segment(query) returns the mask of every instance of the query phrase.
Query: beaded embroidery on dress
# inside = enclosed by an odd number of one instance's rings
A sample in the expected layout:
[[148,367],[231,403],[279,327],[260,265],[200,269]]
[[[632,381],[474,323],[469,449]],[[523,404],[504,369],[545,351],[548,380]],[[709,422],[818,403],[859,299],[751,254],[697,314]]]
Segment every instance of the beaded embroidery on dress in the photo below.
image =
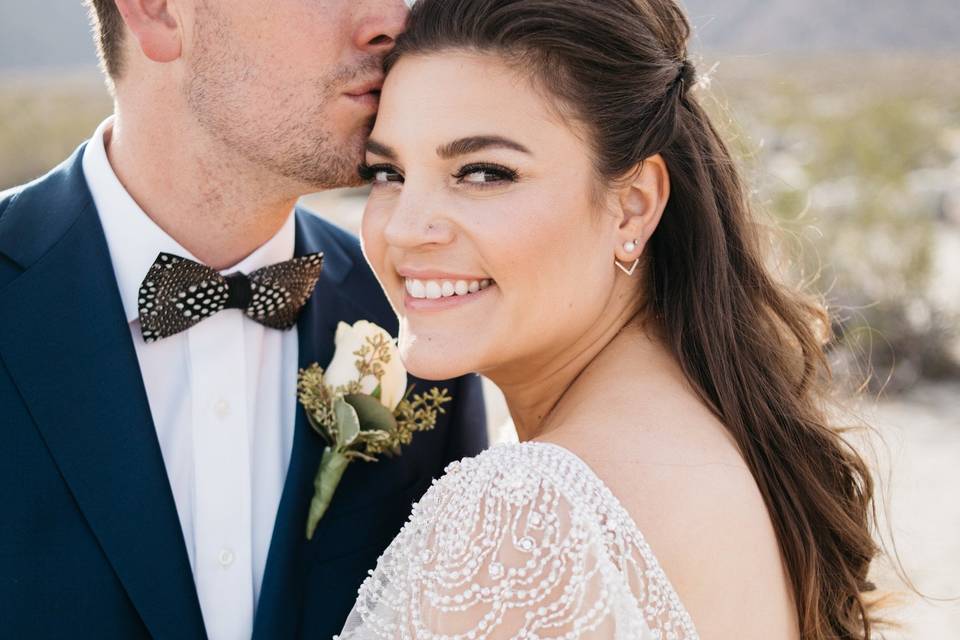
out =
[[453,463],[415,506],[407,522],[363,584],[340,640],[560,640],[698,640],[693,623],[634,522],[609,490],[581,459],[564,448],[546,443],[500,444],[476,457]]

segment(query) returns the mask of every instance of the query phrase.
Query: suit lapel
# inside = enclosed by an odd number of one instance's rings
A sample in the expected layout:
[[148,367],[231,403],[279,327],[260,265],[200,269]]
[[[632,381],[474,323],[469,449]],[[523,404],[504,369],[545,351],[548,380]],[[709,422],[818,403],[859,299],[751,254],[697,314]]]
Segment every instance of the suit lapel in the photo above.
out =
[[[275,638],[291,638],[296,635],[303,605],[302,583],[305,575],[306,519],[309,503],[313,494],[313,479],[319,465],[323,449],[322,441],[310,428],[302,408],[298,403],[291,459],[277,516],[255,620],[253,639],[257,640]],[[325,252],[323,273],[314,293],[304,308],[298,321],[298,368],[306,368],[315,361],[325,367],[332,358],[337,317],[327,303],[333,295],[332,289],[343,277],[350,268],[349,258],[330,242],[325,242],[304,223],[303,216],[308,214],[297,211],[296,257],[321,250]]]
[[10,372],[73,496],[147,628],[154,637],[205,638],[204,626],[180,526],[132,342],[99,219],[83,178],[80,161],[82,149],[58,174],[18,197],[4,216],[4,223],[27,232],[24,246],[0,248],[25,270],[0,291],[0,356]]

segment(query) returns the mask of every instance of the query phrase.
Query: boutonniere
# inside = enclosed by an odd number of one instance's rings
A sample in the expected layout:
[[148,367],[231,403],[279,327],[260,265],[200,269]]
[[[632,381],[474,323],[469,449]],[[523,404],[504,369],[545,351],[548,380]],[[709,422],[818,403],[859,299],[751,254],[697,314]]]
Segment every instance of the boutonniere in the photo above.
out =
[[325,372],[317,363],[299,372],[298,396],[312,428],[323,438],[326,445],[314,482],[315,491],[309,508],[306,535],[311,540],[319,521],[323,516],[348,465],[354,461],[376,462],[381,455],[392,456],[401,454],[401,447],[410,443],[415,432],[433,429],[444,404],[452,400],[446,389],[433,388],[425,394],[412,395],[413,385],[407,387],[407,373],[402,364],[394,341],[384,329],[369,321],[358,321],[353,326],[340,322],[336,333],[334,357]]

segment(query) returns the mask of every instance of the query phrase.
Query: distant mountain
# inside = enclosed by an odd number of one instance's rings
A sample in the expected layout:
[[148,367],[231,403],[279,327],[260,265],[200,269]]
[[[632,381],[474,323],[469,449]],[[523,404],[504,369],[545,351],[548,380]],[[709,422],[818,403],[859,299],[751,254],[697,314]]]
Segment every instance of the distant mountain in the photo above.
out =
[[[815,52],[912,50],[917,51],[960,51],[960,0],[683,0],[697,30],[696,47],[703,50],[748,54],[811,51]],[[97,61],[82,0],[0,0],[0,70],[77,67],[93,65]]]
[[960,0],[683,0],[697,32],[697,47],[705,50],[752,54],[791,52],[874,51],[960,51]]

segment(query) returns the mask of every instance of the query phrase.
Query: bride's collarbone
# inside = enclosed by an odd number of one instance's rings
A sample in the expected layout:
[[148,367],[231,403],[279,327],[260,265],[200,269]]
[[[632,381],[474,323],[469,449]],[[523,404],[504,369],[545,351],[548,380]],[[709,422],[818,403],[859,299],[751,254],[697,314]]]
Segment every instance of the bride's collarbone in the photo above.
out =
[[625,466],[632,468],[639,466],[652,467],[651,473],[658,467],[706,466],[715,465],[748,470],[736,444],[726,427],[707,409],[699,403],[677,403],[672,406],[668,400],[639,401],[630,406],[614,401],[585,404],[561,415],[536,440],[555,444],[570,450],[599,471]]

